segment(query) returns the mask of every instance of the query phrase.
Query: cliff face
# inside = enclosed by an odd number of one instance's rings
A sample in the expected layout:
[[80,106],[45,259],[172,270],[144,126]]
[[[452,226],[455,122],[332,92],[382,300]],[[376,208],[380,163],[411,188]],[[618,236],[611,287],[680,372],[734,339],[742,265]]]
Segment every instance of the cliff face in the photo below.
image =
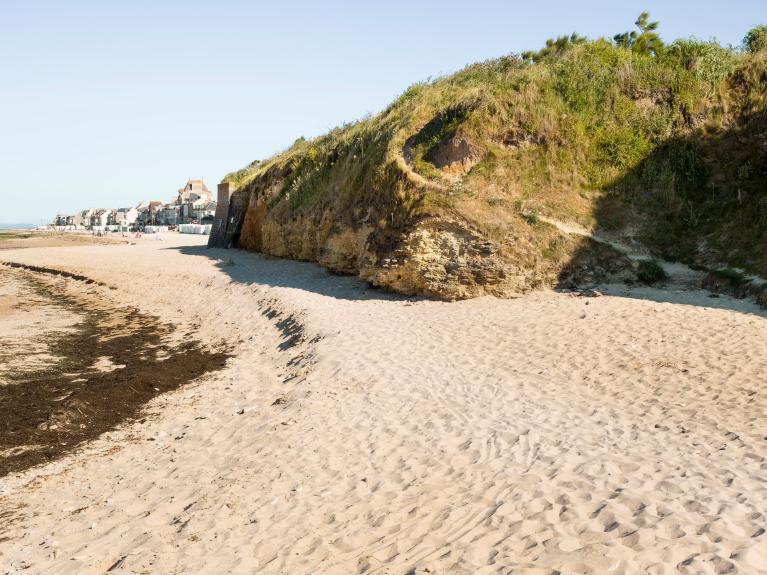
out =
[[277,257],[314,261],[338,273],[355,274],[376,285],[403,293],[456,299],[486,295],[512,297],[541,287],[636,279],[636,265],[624,251],[710,266],[739,266],[754,273],[767,274],[767,193],[760,183],[767,174],[767,133],[765,126],[767,59],[764,54],[741,55],[709,43],[676,43],[661,56],[645,56],[599,41],[578,46],[536,64],[506,58],[473,66],[450,77],[412,87],[380,115],[340,128],[312,141],[299,140],[286,152],[227,176],[225,183],[232,198],[210,245],[233,245]]
[[[520,244],[505,244],[490,238],[467,220],[455,214],[411,215],[400,228],[372,224],[370,212],[353,220],[329,207],[309,214],[301,212],[280,217],[274,202],[283,180],[278,179],[260,189],[234,192],[247,200],[247,209],[239,210],[239,218],[229,211],[229,237],[234,237],[238,247],[276,257],[316,262],[336,273],[357,275],[374,285],[408,295],[420,294],[450,300],[483,296],[514,297],[541,287],[556,285],[572,286],[582,282],[634,279],[635,266],[625,255],[605,245],[561,232],[551,225],[541,222],[534,223],[535,233],[526,239],[524,231],[532,225],[522,219],[517,222],[521,231]],[[537,258],[534,254],[541,242],[557,249],[546,257]],[[222,245],[211,238],[211,245]]]

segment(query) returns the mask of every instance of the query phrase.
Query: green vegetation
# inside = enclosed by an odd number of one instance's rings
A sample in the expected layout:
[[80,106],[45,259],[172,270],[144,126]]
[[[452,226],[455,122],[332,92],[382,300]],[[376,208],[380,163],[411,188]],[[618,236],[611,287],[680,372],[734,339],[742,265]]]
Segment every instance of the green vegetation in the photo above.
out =
[[716,293],[727,293],[738,298],[743,298],[754,294],[759,301],[763,297],[759,294],[760,288],[758,284],[754,284],[751,279],[744,274],[737,270],[729,268],[710,270],[702,282],[703,288]]
[[33,235],[27,232],[22,232],[10,230],[6,231],[7,230],[0,230],[0,241],[6,240],[19,239],[26,239]]
[[[426,217],[443,216],[461,220],[529,262],[549,258],[554,233],[540,216],[608,231],[617,236],[630,230],[656,257],[702,265],[717,261],[767,276],[767,86],[767,26],[758,26],[746,35],[743,51],[692,38],[662,43],[658,25],[644,12],[636,21],[637,30],[591,41],[575,34],[548,41],[542,50],[472,64],[456,74],[413,85],[381,113],[340,127],[316,139],[299,139],[286,151],[227,176],[238,187],[267,198],[271,216],[280,223],[301,219],[318,223],[329,213],[337,224],[371,225],[386,238]],[[434,149],[449,143],[467,142],[474,159],[465,171],[448,170],[434,163]]]
[[629,49],[638,54],[658,56],[661,52],[663,48],[663,43],[656,31],[659,25],[659,21],[649,22],[649,12],[642,12],[635,23],[638,31],[631,31],[614,35],[614,40],[617,46],[627,49]]
[[735,288],[742,286],[750,282],[750,281],[745,275],[738,271],[726,267],[725,269],[713,270],[708,273],[710,275],[729,285],[730,287]]
[[666,281],[668,280],[668,275],[662,266],[655,260],[641,260],[638,265],[637,279],[641,282],[650,285]]
[[750,52],[755,53],[767,49],[767,25],[759,25],[749,31],[744,38],[743,43],[745,49]]
[[573,32],[570,36],[561,36],[554,39],[548,39],[543,48],[537,51],[527,51],[522,53],[521,56],[524,60],[536,63],[543,60],[548,57],[556,56],[576,45],[586,43],[588,39]]

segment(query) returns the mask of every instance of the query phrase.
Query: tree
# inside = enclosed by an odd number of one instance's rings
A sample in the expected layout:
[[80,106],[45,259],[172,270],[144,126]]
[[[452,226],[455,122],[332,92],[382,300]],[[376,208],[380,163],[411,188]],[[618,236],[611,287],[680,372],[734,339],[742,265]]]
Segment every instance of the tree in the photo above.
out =
[[561,36],[554,39],[547,39],[545,46],[540,51],[527,51],[522,53],[521,57],[525,60],[537,62],[547,57],[557,55],[578,44],[586,43],[587,38],[579,35],[574,32],[570,35]]
[[751,29],[746,35],[743,40],[743,46],[748,52],[755,53],[767,49],[767,25],[760,25]]
[[649,22],[649,13],[645,11],[641,13],[635,22],[638,31],[635,30],[614,35],[614,40],[617,46],[629,49],[638,54],[657,56],[663,49],[663,43],[656,31],[659,25],[659,21]]

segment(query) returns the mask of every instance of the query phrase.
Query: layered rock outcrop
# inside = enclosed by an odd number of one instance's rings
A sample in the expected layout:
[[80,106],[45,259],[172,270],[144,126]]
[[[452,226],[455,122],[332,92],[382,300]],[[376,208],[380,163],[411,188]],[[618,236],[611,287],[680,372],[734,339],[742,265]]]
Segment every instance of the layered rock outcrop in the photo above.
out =
[[[373,285],[408,295],[419,295],[452,300],[491,295],[505,298],[518,296],[537,288],[561,284],[571,287],[583,281],[592,282],[634,278],[634,266],[628,258],[607,246],[569,237],[550,226],[548,232],[562,252],[555,259],[520,259],[520,251],[488,237],[467,221],[446,214],[419,216],[396,228],[371,224],[368,217],[355,221],[340,217],[331,209],[280,216],[275,209],[275,198],[280,188],[279,180],[259,188],[252,185],[233,194],[226,214],[218,215],[209,246],[220,247],[234,246],[276,257],[316,262],[336,273],[357,275]],[[520,227],[528,225],[520,219]]]

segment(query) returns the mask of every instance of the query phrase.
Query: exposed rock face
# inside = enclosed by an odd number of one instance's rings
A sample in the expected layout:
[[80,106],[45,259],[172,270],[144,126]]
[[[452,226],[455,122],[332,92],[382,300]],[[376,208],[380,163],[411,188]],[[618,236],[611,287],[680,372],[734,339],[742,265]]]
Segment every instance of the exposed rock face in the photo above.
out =
[[361,262],[360,276],[373,284],[406,294],[422,294],[449,300],[489,295],[512,297],[527,291],[519,269],[499,253],[499,246],[489,241],[457,222],[436,219],[422,222],[391,245],[374,251],[375,240],[370,242]]
[[[375,191],[361,190],[322,189],[324,196],[300,184],[317,171],[331,170],[338,157],[303,160],[314,168],[302,168],[298,161],[278,163],[254,176],[241,190],[229,194],[228,212],[217,216],[216,239],[211,238],[211,245],[227,247],[233,245],[276,257],[316,262],[334,272],[357,275],[374,285],[408,295],[421,295],[452,300],[489,295],[506,298],[518,296],[536,289],[558,285],[572,286],[608,280],[633,279],[636,273],[631,261],[611,247],[567,233],[548,223],[520,215],[505,218],[502,229],[483,232],[456,209],[445,209],[439,202],[453,192],[445,184],[466,173],[483,157],[479,149],[452,128],[452,122],[466,112],[459,108],[439,114],[405,142],[401,155],[379,172],[382,182]],[[444,181],[428,180],[413,170],[411,162],[414,151],[446,176]],[[424,206],[421,200],[429,193],[433,199],[431,207]],[[343,186],[355,185],[344,180]]]
[[408,295],[423,295],[449,300],[491,295],[505,298],[518,296],[537,288],[556,285],[563,282],[567,285],[611,279],[626,279],[634,276],[632,264],[626,257],[601,244],[562,236],[563,254],[559,259],[550,261],[521,260],[512,250],[486,237],[465,221],[443,216],[426,216],[415,219],[402,229],[384,228],[357,221],[342,220],[329,208],[308,213],[299,211],[287,217],[278,217],[270,205],[281,184],[277,180],[266,185],[233,195],[226,221],[228,237],[234,237],[239,247],[276,257],[317,262],[333,272],[357,275],[374,285]]
[[449,174],[466,174],[481,160],[481,152],[465,138],[453,138],[451,137],[440,142],[427,154],[426,159],[433,164],[439,169]]
[[371,234],[372,226],[364,225],[355,230],[350,228],[339,228],[331,232],[328,236],[320,251],[318,263],[334,272],[354,275],[361,272],[362,264],[369,235]]

